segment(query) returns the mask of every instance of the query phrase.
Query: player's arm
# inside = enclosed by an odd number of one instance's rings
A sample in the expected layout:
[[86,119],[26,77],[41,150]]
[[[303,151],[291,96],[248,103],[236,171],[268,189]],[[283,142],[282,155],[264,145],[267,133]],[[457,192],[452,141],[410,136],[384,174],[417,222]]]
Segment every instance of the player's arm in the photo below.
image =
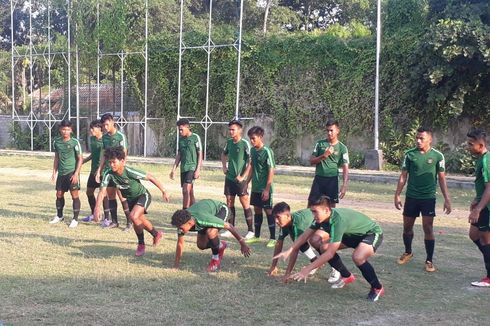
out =
[[223,152],[222,151],[221,156],[222,170],[225,175],[226,175],[228,170],[227,168],[227,164],[228,156]]
[[267,179],[267,183],[265,188],[262,193],[262,200],[265,201],[269,199],[270,194],[270,190],[272,185],[274,174],[274,170],[273,166],[269,166],[269,169]]
[[163,185],[158,179],[151,175],[152,174],[147,173],[145,179],[146,180],[151,182],[152,183],[161,191],[163,198],[166,202],[169,202],[170,196],[168,192],[165,189]]
[[102,202],[107,193],[107,187],[105,186],[101,186],[99,189],[98,195],[97,196],[96,203],[93,216],[94,216],[94,221],[97,222],[99,221],[100,212],[100,208],[102,204]]
[[72,176],[71,179],[72,184],[74,184],[78,183],[79,177],[83,163],[83,156],[81,152],[81,151],[76,153],[77,157],[77,163],[75,171]]
[[285,284],[286,283],[290,280],[291,277],[291,273],[296,263],[299,252],[299,248],[297,249],[293,249],[293,251],[291,252],[287,267],[284,276],[283,275],[282,280]]
[[407,181],[408,171],[406,170],[402,170],[398,182],[394,197],[394,204],[397,209],[400,210],[402,206],[401,200],[400,196],[403,189]]
[[92,159],[92,153],[90,153],[87,157],[83,159],[83,164],[87,163],[88,162]]
[[183,252],[184,246],[184,235],[179,234],[177,239],[176,250],[174,265],[174,268],[178,269],[180,267],[180,263]]
[[181,159],[180,153],[178,152],[175,159],[174,163],[172,167],[172,169],[170,173],[170,179],[174,180],[174,176],[176,168],[179,166]]
[[284,260],[288,259],[293,251],[298,251],[302,245],[308,241],[310,237],[314,234],[316,230],[311,228],[309,228],[303,232],[300,237],[297,238],[289,249],[278,254],[273,257],[273,259],[277,259],[281,258]]
[[60,159],[59,158],[58,152],[55,152],[54,154],[53,169],[53,173],[51,175],[51,181],[54,181],[56,179],[56,175],[58,172],[58,163]]
[[[277,258],[273,258],[271,265],[267,273],[269,276],[273,276],[277,274],[278,269],[277,268],[278,260]],[[283,248],[283,240],[278,240],[275,245],[274,250],[273,256],[274,257],[280,253],[282,253],[281,252]]]
[[349,172],[349,168],[348,163],[344,163],[342,166],[342,176],[343,182],[342,186],[340,190],[339,198],[341,199],[344,198],[345,195],[347,190],[348,184],[348,180],[349,180],[348,176]]
[[440,171],[439,173],[438,171],[438,176],[440,188],[444,198],[444,206],[443,208],[447,215],[451,212],[451,202],[447,185],[446,176],[444,171]]
[[315,147],[313,154],[310,157],[310,164],[312,165],[316,165],[320,163],[320,162],[324,160],[334,152],[334,150],[333,146],[329,146],[325,151],[323,154],[320,155],[319,156],[317,151],[318,143]]
[[293,279],[298,281],[302,280],[306,280],[311,271],[322,266],[333,258],[339,248],[340,248],[341,242],[329,243],[326,251],[318,257],[315,261],[304,267],[303,267],[301,271],[297,273],[292,276]]
[[480,212],[487,206],[490,201],[490,182],[486,182],[485,185],[485,189],[481,199],[474,207],[470,212],[468,219],[469,223],[477,223],[479,218]]
[[195,171],[194,172],[194,178],[197,179],[200,177],[200,171],[202,167],[203,159],[203,152],[201,148],[202,147],[198,147],[197,149],[196,147],[198,162],[197,167]]
[[245,242],[244,238],[240,236],[235,227],[232,225],[226,222],[224,224],[224,229],[230,231],[239,243],[241,248],[240,247],[241,252],[245,257],[249,257],[251,252],[250,253],[250,249]]

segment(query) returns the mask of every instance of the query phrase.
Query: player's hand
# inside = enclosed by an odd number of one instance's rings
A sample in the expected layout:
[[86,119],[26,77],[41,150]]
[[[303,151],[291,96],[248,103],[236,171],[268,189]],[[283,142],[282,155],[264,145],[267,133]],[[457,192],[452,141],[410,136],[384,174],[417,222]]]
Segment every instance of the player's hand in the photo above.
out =
[[95,176],[95,181],[98,183],[100,183],[101,179],[100,181],[100,173],[98,170]]
[[395,195],[394,200],[394,204],[396,208],[396,209],[401,210],[402,206],[402,203],[399,195]]
[[344,185],[343,185],[340,190],[339,195],[339,199],[343,199],[346,193],[347,189],[348,188]]
[[471,223],[477,223],[479,218],[480,213],[480,209],[479,211],[476,207],[472,209],[468,217],[468,222]]
[[173,180],[174,180],[174,170],[172,170],[169,175],[170,179]]
[[240,242],[240,250],[245,257],[250,257],[251,251],[250,252],[250,247],[244,242]]
[[165,191],[162,193],[163,199],[165,202],[169,202],[170,200],[170,193],[169,195],[168,191]]
[[278,273],[278,269],[275,265],[274,267],[272,267],[265,273],[269,276],[276,276]]
[[78,174],[74,173],[71,177],[70,180],[72,185],[73,184],[77,184],[78,182]]
[[262,193],[261,197],[262,201],[266,201],[269,200],[269,191],[264,190]]
[[334,147],[333,146],[329,146],[325,151],[323,155],[324,158],[326,158],[331,155],[334,151]]
[[58,173],[54,172],[53,172],[50,179],[52,183],[53,182],[56,180],[56,174]]
[[222,170],[225,175],[226,175],[228,171],[227,167],[222,167]]
[[194,173],[194,179],[198,179],[200,176],[200,171],[199,170],[195,170]]
[[284,261],[288,259],[292,251],[292,248],[287,249],[289,250],[284,251],[273,257],[273,259],[278,259],[282,258]]
[[293,277],[290,277],[294,280],[299,281],[297,282],[304,280],[305,284],[309,275],[309,271],[306,270],[306,268],[303,268],[301,271],[291,276]]
[[100,208],[98,207],[97,206],[94,210],[93,217],[93,222],[95,223],[97,223],[101,220],[99,219],[100,213]]
[[478,202],[479,201],[474,200],[470,205],[470,211],[472,210],[477,206]]
[[237,176],[235,180],[239,183],[243,182],[244,178],[244,177],[240,175],[238,176]]
[[450,214],[452,210],[451,207],[451,202],[449,200],[445,200],[443,209],[446,214]]

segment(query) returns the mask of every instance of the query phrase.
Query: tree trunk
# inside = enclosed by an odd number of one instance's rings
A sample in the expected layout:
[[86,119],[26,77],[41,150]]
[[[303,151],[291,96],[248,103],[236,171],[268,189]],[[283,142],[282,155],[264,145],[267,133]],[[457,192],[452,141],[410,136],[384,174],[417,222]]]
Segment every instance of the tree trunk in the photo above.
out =
[[271,5],[273,0],[267,0],[264,15],[263,30],[263,34],[266,35],[267,31],[267,26],[269,13]]

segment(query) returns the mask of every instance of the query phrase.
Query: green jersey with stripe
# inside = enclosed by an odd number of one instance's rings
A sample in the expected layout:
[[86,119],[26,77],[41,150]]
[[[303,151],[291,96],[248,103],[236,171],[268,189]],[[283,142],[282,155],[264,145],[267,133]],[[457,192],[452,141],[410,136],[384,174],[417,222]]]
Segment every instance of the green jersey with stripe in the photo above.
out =
[[233,139],[229,138],[223,150],[223,153],[228,156],[228,170],[226,176],[227,179],[235,181],[236,177],[242,175],[245,170],[247,164],[250,160],[250,145],[248,141],[242,138],[236,143],[234,143]]
[[90,173],[95,175],[99,166],[100,162],[101,153],[103,148],[103,143],[102,138],[98,140],[95,136],[91,136],[90,139],[91,162],[91,168]]
[[425,153],[421,153],[419,149],[415,148],[406,151],[402,167],[402,170],[408,172],[408,176],[406,196],[410,198],[419,199],[431,199],[436,198],[436,191],[438,172],[445,172],[445,164],[444,155],[440,152],[432,148]]
[[280,229],[279,236],[278,240],[284,240],[289,234],[294,242],[306,229],[308,229],[312,224],[314,219],[313,214],[309,208],[303,209],[298,211],[291,214],[292,219],[292,223],[288,227]]
[[126,137],[121,131],[117,130],[113,135],[108,134],[110,133],[105,133],[102,137],[103,147],[104,149],[111,148],[118,146],[122,146],[125,149],[129,148],[128,147],[127,139]]
[[178,147],[178,151],[180,155],[180,168],[182,173],[190,171],[194,171],[197,169],[198,163],[199,154],[202,150],[201,138],[197,134],[193,133],[186,137],[179,137]]
[[111,180],[121,192],[122,195],[129,200],[133,200],[136,199],[147,192],[146,188],[139,181],[146,178],[146,172],[126,166],[125,167],[122,174],[118,175],[110,169],[105,169],[103,177],[101,183],[101,187],[107,187]]
[[196,231],[202,230],[206,228],[214,228],[223,229],[225,221],[215,215],[226,205],[219,201],[208,199],[204,199],[190,206],[187,210],[190,213],[196,224],[195,225]]
[[[275,168],[275,163],[273,151],[267,146],[263,146],[260,150],[253,147],[251,149],[252,175],[252,192],[262,192],[266,188],[267,184],[268,175],[270,170]],[[273,190],[271,184],[271,192]]]
[[[490,182],[490,155],[487,150],[481,157],[477,159],[475,166],[475,183],[476,198],[479,202],[482,197],[485,190],[485,184]],[[490,209],[490,203],[488,203],[486,208]]]
[[82,155],[82,151],[81,146],[79,142],[76,138],[72,137],[68,140],[64,142],[63,137],[59,136],[54,139],[53,143],[53,147],[54,151],[58,154],[58,164],[57,168],[59,176],[68,175],[76,170],[77,162],[78,158]]
[[[328,177],[339,176],[339,167],[345,164],[349,164],[349,160],[348,149],[342,142],[338,142],[333,146],[334,150],[328,157],[317,164],[316,166],[315,174],[319,176]],[[320,140],[316,143],[313,152],[311,156],[318,157],[324,154],[327,149],[331,146],[328,140],[324,139],[325,140]]]
[[333,208],[330,218],[326,221],[322,223],[318,223],[314,221],[310,227],[315,230],[322,229],[330,234],[330,243],[341,242],[343,237],[356,236],[362,236],[370,234],[381,234],[382,230],[380,226],[366,215],[351,209],[345,208]]

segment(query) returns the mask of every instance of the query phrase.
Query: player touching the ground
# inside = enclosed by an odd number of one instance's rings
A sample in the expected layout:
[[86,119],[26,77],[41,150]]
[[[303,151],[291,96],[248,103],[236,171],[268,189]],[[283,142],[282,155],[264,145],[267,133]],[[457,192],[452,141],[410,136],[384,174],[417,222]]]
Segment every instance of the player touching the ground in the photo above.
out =
[[101,184],[96,203],[95,214],[99,214],[100,205],[106,194],[108,185],[111,184],[120,189],[123,196],[127,199],[130,212],[129,216],[133,224],[134,229],[138,239],[138,244],[135,256],[141,256],[145,253],[144,230],[148,231],[153,237],[153,245],[156,246],[160,241],[163,236],[163,232],[155,229],[150,221],[146,219],[147,210],[151,202],[151,196],[147,189],[141,184],[140,180],[146,180],[151,182],[161,191],[164,201],[169,202],[169,194],[164,188],[162,183],[150,174],[130,167],[126,166],[126,156],[125,149],[121,146],[107,148],[104,152],[105,159],[108,163],[111,170],[105,171]]
[[476,196],[470,207],[470,213],[467,219],[471,225],[469,231],[469,237],[477,245],[483,256],[487,275],[479,281],[471,282],[472,285],[478,287],[490,287],[490,220],[489,216],[490,202],[490,155],[487,148],[486,141],[486,133],[478,129],[470,131],[467,135],[467,146],[469,152],[477,157],[475,168],[475,186]]
[[89,176],[87,183],[87,188],[86,193],[91,211],[90,215],[82,219],[83,222],[90,222],[95,219],[93,215],[95,207],[96,199],[94,194],[96,189],[100,187],[100,183],[95,180],[95,178],[99,165],[101,152],[103,148],[102,138],[103,134],[102,129],[102,124],[99,120],[95,120],[90,123],[90,155],[83,160],[84,165],[87,161],[91,161],[91,168]]
[[199,136],[190,130],[190,123],[188,119],[182,118],[177,121],[177,125],[179,133],[178,152],[174,164],[170,173],[170,177],[173,181],[176,168],[180,165],[180,176],[183,198],[183,210],[195,203],[194,188],[193,184],[194,180],[199,178],[203,157],[201,140]]
[[69,226],[71,228],[77,227],[78,223],[78,217],[81,205],[79,197],[80,184],[79,179],[80,171],[83,163],[83,159],[81,147],[79,141],[75,138],[71,136],[72,130],[72,123],[68,120],[64,120],[60,122],[59,129],[60,136],[56,137],[53,142],[53,146],[55,154],[51,179],[53,182],[56,177],[56,203],[57,215],[48,223],[55,224],[63,221],[63,209],[65,204],[64,193],[70,191],[73,203],[73,218]]
[[[105,172],[109,171],[110,169],[109,165],[105,162],[104,150],[118,146],[123,146],[126,157],[128,153],[127,150],[128,145],[126,136],[119,130],[118,130],[113,117],[110,113],[106,113],[101,116],[101,120],[105,133],[102,138],[103,144],[103,150],[101,154],[101,161],[96,176],[96,181],[100,182]],[[107,199],[103,202],[105,217],[109,215],[105,212],[110,212],[112,222],[105,218],[101,227],[116,228],[119,226],[117,214],[117,206],[116,193],[119,198],[125,214],[127,222],[124,231],[129,231],[132,226],[129,216],[130,212],[127,201],[115,187],[111,182],[107,188]]]
[[[228,125],[230,136],[225,146],[221,155],[222,168],[225,175],[224,193],[226,197],[227,205],[230,211],[229,223],[235,226],[235,218],[236,214],[235,207],[235,197],[238,196],[243,209],[248,229],[248,233],[244,236],[245,240],[252,238],[254,236],[253,227],[253,214],[250,205],[250,199],[248,193],[248,178],[244,174],[250,163],[250,145],[248,141],[242,138],[242,123],[237,120],[231,120]],[[220,235],[223,237],[231,237],[229,230]]]
[[435,213],[436,191],[437,180],[439,180],[440,189],[444,197],[444,210],[447,215],[451,212],[451,204],[445,176],[445,162],[443,154],[431,147],[432,139],[432,131],[424,127],[417,128],[416,139],[417,148],[409,149],[405,154],[401,173],[396,190],[394,198],[395,207],[400,210],[402,206],[400,195],[406,183],[408,183],[407,187],[405,203],[403,213],[403,239],[405,251],[398,260],[398,264],[406,264],[413,258],[412,247],[412,242],[414,234],[413,229],[414,223],[419,214],[422,213],[422,222],[424,234],[424,240],[426,252],[425,269],[428,272],[434,272],[436,269],[433,263],[433,256],[435,244],[435,239],[433,229],[433,224]]
[[253,147],[251,150],[251,162],[244,175],[252,175],[252,180],[251,203],[254,207],[254,224],[255,236],[245,241],[248,243],[255,243],[259,241],[263,219],[263,209],[266,214],[270,235],[270,239],[266,246],[271,248],[275,246],[276,241],[275,236],[275,220],[272,215],[273,191],[273,182],[275,163],[273,151],[263,143],[264,129],[259,126],[253,126],[247,133]]
[[[272,215],[280,227],[279,236],[274,249],[273,257],[277,255],[282,251],[284,239],[288,236],[290,236],[293,242],[306,230],[308,230],[313,222],[313,215],[310,209],[303,209],[296,212],[292,213],[288,204],[284,202],[281,202],[273,206]],[[294,267],[298,252],[296,251],[291,254],[287,268],[284,275],[281,279],[283,282],[287,282],[290,278],[290,274]],[[318,258],[311,248],[310,243],[307,241],[300,246],[299,250],[305,254],[310,260],[311,263]],[[278,259],[273,259],[270,267],[267,273],[270,276],[277,275],[278,271],[277,267]],[[322,246],[318,246],[317,251]],[[329,281],[331,283],[338,281],[338,279],[333,282]]]
[[184,246],[184,236],[193,226],[197,232],[197,247],[202,250],[211,248],[212,254],[211,260],[207,268],[208,272],[215,272],[220,269],[221,263],[227,244],[224,240],[220,242],[219,235],[219,229],[229,230],[240,244],[240,248],[243,255],[247,257],[250,255],[250,248],[245,244],[245,240],[240,236],[235,228],[230,224],[226,222],[229,214],[228,207],[223,203],[209,199],[204,199],[194,204],[186,209],[178,210],[173,214],[171,224],[178,228],[178,237],[174,267],[179,269]]
[[[300,272],[293,275],[292,278],[298,281],[302,280],[306,280],[311,271],[319,267],[328,262],[337,270],[339,270],[342,276],[338,283],[333,284],[331,288],[341,288],[350,283],[355,282],[355,277],[343,265],[337,253],[338,250],[346,248],[354,248],[352,259],[361,272],[366,281],[371,285],[371,289],[368,295],[368,300],[373,301],[377,301],[380,297],[384,295],[384,290],[382,285],[379,281],[373,267],[367,260],[374,255],[377,249],[380,245],[383,237],[382,230],[378,224],[365,215],[352,209],[344,208],[332,208],[328,197],[323,196],[315,201],[310,203],[310,208],[313,213],[315,221],[311,226],[311,230],[329,230],[330,234],[329,242],[320,257],[312,263],[304,267]],[[299,243],[303,242],[311,235],[312,231],[305,231],[290,249],[274,257],[287,259],[292,254],[293,250],[297,250]]]

